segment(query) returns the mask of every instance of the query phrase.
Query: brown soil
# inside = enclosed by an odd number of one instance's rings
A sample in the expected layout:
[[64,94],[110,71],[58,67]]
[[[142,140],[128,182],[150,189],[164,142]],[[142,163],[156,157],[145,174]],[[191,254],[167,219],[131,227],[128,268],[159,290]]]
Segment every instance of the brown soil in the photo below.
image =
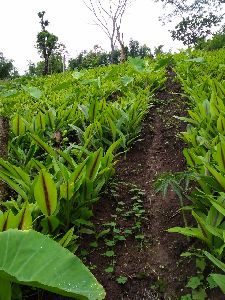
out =
[[[175,172],[184,170],[185,165],[182,153],[183,144],[176,136],[183,128],[179,121],[172,117],[176,115],[181,115],[185,109],[185,101],[179,96],[180,89],[179,85],[168,80],[165,90],[158,93],[156,97],[161,103],[152,107],[144,120],[141,141],[137,142],[125,157],[121,158],[116,168],[117,172],[116,180],[132,183],[145,192],[145,201],[144,206],[146,213],[146,219],[142,226],[145,242],[141,247],[139,242],[135,241],[134,237],[116,247],[116,263],[115,274],[111,275],[106,274],[104,270],[107,266],[107,260],[96,251],[89,258],[92,264],[96,265],[97,269],[93,271],[96,276],[106,289],[108,300],[128,299],[132,300],[157,299],[179,299],[188,277],[195,271],[193,264],[180,259],[180,255],[189,246],[186,239],[180,236],[167,233],[167,229],[174,226],[183,226],[182,216],[178,213],[179,202],[174,193],[170,191],[165,199],[159,194],[155,194],[154,182],[158,175],[170,171]],[[103,222],[110,219],[110,215],[115,214],[116,203],[106,203],[107,199],[103,199],[96,210],[96,220]],[[122,201],[126,203],[130,203],[131,194],[122,185],[117,201]],[[120,286],[114,279],[120,275],[128,277],[128,282]]]

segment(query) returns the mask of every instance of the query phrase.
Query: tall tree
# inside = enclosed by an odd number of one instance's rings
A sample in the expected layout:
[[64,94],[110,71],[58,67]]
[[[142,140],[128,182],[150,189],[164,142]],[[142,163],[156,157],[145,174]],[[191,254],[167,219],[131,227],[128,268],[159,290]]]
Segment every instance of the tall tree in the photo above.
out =
[[48,20],[44,20],[45,11],[43,11],[38,13],[38,17],[40,18],[40,22],[42,30],[38,33],[37,38],[36,45],[37,43],[37,48],[39,52],[44,59],[44,64],[43,75],[45,75],[49,74],[49,59],[54,49],[56,49],[57,41],[58,41],[58,37],[46,30],[46,28],[49,24],[49,22]]
[[187,0],[189,1],[181,0],[154,0],[157,2],[162,2],[165,9],[164,11],[168,12],[161,16],[160,20],[161,19],[164,23],[169,22],[175,17],[179,18],[178,19],[178,23],[175,27],[171,32],[172,38],[182,41],[186,45],[190,46],[195,45],[200,40],[198,39],[203,39],[213,33],[214,27],[218,26],[222,21],[224,17],[223,9],[225,2],[225,0]]
[[[94,16],[95,24],[99,26],[107,36],[110,41],[111,52],[113,53],[115,50],[116,42],[120,42],[119,43],[121,50],[121,61],[125,61],[124,60],[126,56],[124,43],[123,38],[123,34],[121,30],[121,26],[123,17],[126,10],[133,0],[109,0],[105,1],[99,0],[83,0],[87,8],[91,11]],[[112,57],[113,59],[113,54]]]

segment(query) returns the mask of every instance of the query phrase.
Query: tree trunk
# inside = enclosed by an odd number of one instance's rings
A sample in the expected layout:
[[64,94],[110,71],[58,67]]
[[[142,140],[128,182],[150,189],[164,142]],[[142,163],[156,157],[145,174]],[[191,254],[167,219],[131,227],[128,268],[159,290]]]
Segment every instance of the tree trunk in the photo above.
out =
[[126,61],[126,51],[123,40],[123,33],[122,35],[122,39],[121,37],[120,30],[121,29],[117,28],[117,39],[120,45],[121,50],[120,61],[122,63]]
[[48,75],[49,73],[49,58],[50,57],[46,56],[44,58],[44,66],[43,75]]
[[114,53],[115,49],[114,44],[112,39],[111,42],[111,54],[110,61],[112,65],[114,62]]
[[[0,158],[7,159],[8,153],[8,144],[9,126],[9,122],[8,118],[0,116]],[[6,195],[6,187],[5,183],[0,180],[0,201],[2,201],[5,199]]]
[[121,51],[120,62],[123,63],[126,61],[126,52],[125,47],[123,43],[120,43]]

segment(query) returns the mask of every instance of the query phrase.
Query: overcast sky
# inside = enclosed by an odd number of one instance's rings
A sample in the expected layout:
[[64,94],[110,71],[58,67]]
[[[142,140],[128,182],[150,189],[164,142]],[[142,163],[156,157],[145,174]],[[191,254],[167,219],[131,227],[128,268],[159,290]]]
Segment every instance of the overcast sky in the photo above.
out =
[[[91,50],[95,44],[101,45],[103,49],[109,50],[109,41],[100,28],[94,25],[93,18],[91,14],[81,0],[66,0],[62,1],[56,0],[1,0],[0,31],[0,52],[3,52],[5,57],[13,59],[18,70],[22,73],[27,69],[28,61],[37,62],[40,58],[35,47],[36,37],[40,29],[39,19],[37,15],[39,11],[46,11],[46,18],[51,22],[47,29],[58,37],[60,42],[64,43],[69,53],[69,57],[74,57],[84,49]],[[122,25],[122,31],[124,34],[124,40],[127,44],[131,38],[137,40],[142,44],[147,44],[151,49],[161,44],[165,44],[165,50],[181,48],[183,44],[172,41],[167,27],[162,25],[157,19],[162,13],[162,6],[156,3],[152,0],[136,0],[130,8],[125,13]],[[108,0],[102,0],[103,2]]]

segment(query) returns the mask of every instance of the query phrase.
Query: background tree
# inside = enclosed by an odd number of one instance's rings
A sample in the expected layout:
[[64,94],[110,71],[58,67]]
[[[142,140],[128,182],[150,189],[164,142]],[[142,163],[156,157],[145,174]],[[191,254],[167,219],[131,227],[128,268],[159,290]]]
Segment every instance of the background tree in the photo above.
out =
[[171,31],[172,38],[183,42],[183,44],[189,46],[187,47],[198,45],[196,44],[200,41],[198,40],[203,40],[212,33],[211,28],[219,24],[221,20],[221,17],[217,17],[216,15],[210,13],[208,16],[199,15],[195,15],[189,16],[185,18],[175,26],[175,29]]
[[[123,39],[123,34],[121,30],[121,26],[123,17],[126,10],[130,4],[131,4],[132,0],[109,0],[105,1],[99,0],[83,0],[87,8],[91,11],[94,16],[95,24],[99,26],[107,36],[110,40],[111,54],[115,51],[116,42],[119,42],[120,47],[121,51],[121,61],[125,60],[126,55],[125,51],[125,47]],[[113,62],[113,54],[111,60]]]
[[49,24],[49,22],[48,20],[44,20],[45,11],[43,11],[38,13],[38,17],[40,18],[41,29],[42,28],[41,32],[39,32],[37,36],[37,40],[36,45],[37,43],[37,48],[42,57],[43,57],[44,61],[43,75],[45,75],[49,74],[49,59],[54,49],[56,49],[57,41],[58,41],[58,37],[51,33],[46,30],[46,28]]
[[164,7],[164,11],[170,12],[165,14],[159,18],[165,23],[170,22],[177,16],[178,23],[173,30],[170,31],[173,39],[181,40],[185,45],[191,46],[192,45],[196,45],[199,39],[201,40],[208,36],[212,34],[216,27],[222,22],[224,18],[223,7],[225,3],[225,0],[191,0],[187,1],[181,0],[154,0],[157,2],[162,2]]
[[223,48],[225,49],[225,26],[223,26],[220,30],[213,34],[212,38],[207,40],[203,40],[199,41],[199,42],[196,46],[197,49],[202,49],[211,51],[216,50]]
[[[48,74],[60,73],[65,71],[66,67],[66,62],[68,53],[64,44],[57,43],[49,58],[48,59]],[[31,76],[39,76],[43,74],[43,70],[45,69],[45,61],[40,61],[36,64],[30,61],[28,63],[28,70],[26,71],[26,75]]]
[[147,45],[140,46],[140,43],[137,41],[132,39],[129,41],[128,56],[135,57],[145,58],[146,57],[152,57],[151,50]]
[[[111,64],[111,59],[113,55],[113,60],[115,64],[119,64],[120,62],[121,54],[120,50],[115,50],[112,52],[107,52],[97,45],[95,45],[93,50],[89,51],[83,51],[75,58],[70,59],[69,62],[69,69],[72,70],[77,69],[79,70],[92,68],[100,66],[106,66],[110,64]],[[148,57],[152,57],[151,51],[150,48],[145,45],[141,46],[140,46],[139,42],[134,40],[130,40],[129,45],[129,47],[125,47],[125,54],[127,58],[127,56],[136,57],[142,57],[140,58]]]
[[18,76],[18,72],[14,66],[13,64],[13,60],[9,59],[8,59],[4,57],[2,52],[0,52],[0,79],[4,79],[13,78]]

